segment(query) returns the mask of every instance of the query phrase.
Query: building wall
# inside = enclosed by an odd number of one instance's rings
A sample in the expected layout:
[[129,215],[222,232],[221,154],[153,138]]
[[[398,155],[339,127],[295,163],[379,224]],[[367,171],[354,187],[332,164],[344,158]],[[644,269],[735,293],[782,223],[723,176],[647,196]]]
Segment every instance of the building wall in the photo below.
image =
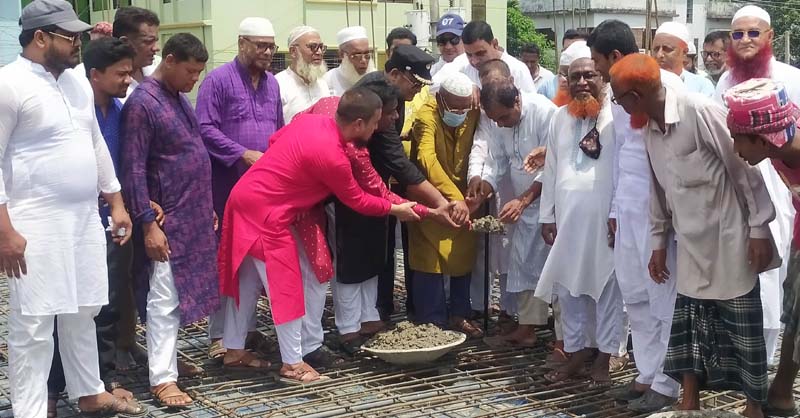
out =
[[17,38],[20,30],[18,24],[21,8],[21,3],[14,1],[0,1],[0,66],[6,65],[14,60],[21,50]]

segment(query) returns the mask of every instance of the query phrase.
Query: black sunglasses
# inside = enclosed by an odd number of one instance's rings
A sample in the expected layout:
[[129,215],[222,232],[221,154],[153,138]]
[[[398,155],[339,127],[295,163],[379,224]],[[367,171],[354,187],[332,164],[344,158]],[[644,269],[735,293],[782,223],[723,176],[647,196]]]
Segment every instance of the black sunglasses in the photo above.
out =
[[443,46],[448,43],[449,43],[453,46],[454,46],[458,45],[461,41],[461,40],[460,36],[456,36],[448,37],[442,36],[437,38],[437,45],[442,46]]
[[760,30],[750,30],[746,31],[735,31],[731,32],[731,38],[734,40],[738,40],[736,41],[743,39],[744,35],[746,34],[748,38],[753,39],[755,39],[759,37],[761,32]]

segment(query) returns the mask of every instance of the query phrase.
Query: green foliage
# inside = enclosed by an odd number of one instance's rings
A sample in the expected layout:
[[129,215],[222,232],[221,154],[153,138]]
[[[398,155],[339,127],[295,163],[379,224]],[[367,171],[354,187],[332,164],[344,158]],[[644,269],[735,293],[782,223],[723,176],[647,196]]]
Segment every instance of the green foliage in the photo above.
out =
[[507,5],[507,52],[513,56],[518,57],[521,49],[523,45],[531,43],[538,45],[541,51],[540,64],[554,72],[556,68],[554,47],[543,34],[536,32],[533,20],[529,17],[524,15],[520,8],[518,0],[508,0]]
[[800,0],[782,0],[784,1],[771,3],[763,2],[753,2],[769,12],[775,34],[775,42],[773,46],[776,58],[784,62],[785,56],[785,34],[790,33],[791,49],[791,63],[797,65],[800,61]]

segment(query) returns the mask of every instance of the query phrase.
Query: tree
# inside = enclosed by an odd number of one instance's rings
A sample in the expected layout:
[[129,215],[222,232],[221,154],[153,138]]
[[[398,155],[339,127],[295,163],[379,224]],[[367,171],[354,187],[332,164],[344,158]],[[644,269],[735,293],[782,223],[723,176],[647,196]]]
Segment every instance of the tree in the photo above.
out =
[[791,50],[791,63],[797,65],[800,60],[800,0],[784,0],[781,2],[772,2],[772,3],[757,1],[752,3],[762,7],[769,12],[776,42],[772,45],[777,59],[785,62],[785,36],[790,36]]
[[535,44],[541,49],[540,61],[540,65],[553,71],[556,71],[554,48],[552,44],[543,34],[536,32],[533,20],[522,13],[518,0],[508,0],[507,5],[507,51],[510,55],[518,57],[522,46],[531,43]]

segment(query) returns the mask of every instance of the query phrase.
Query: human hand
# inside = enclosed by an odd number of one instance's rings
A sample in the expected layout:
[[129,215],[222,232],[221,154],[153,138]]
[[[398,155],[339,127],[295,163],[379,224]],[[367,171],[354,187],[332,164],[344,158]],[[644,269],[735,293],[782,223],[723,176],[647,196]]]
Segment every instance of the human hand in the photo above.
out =
[[648,265],[648,269],[651,277],[656,283],[661,284],[665,283],[670,277],[670,273],[666,265],[667,252],[665,248],[658,250],[653,250],[650,261]]
[[26,239],[16,231],[12,229],[8,232],[0,235],[0,267],[7,277],[21,278],[22,276],[27,274],[27,267],[24,255],[27,244]]
[[528,205],[520,198],[515,198],[505,204],[501,210],[498,215],[501,222],[506,223],[516,223],[519,219],[521,215]]
[[[114,242],[121,246],[126,244],[130,239],[132,235],[132,230],[133,228],[129,213],[122,207],[117,208],[112,208],[111,212],[112,224],[113,225],[111,233]],[[162,219],[163,217],[163,211],[162,213]]]
[[608,232],[607,236],[609,247],[614,248],[615,244],[615,237],[617,229],[617,220],[614,218],[609,218],[607,222]]
[[762,239],[750,238],[748,244],[748,258],[750,266],[758,273],[763,272],[768,265],[772,258],[772,247],[770,239]]
[[161,262],[167,262],[171,253],[166,236],[159,226],[155,222],[151,222],[144,225],[144,243],[147,256],[154,261]]
[[460,228],[460,225],[454,222],[450,215],[452,209],[456,204],[455,200],[442,205],[436,208],[430,208],[428,212],[428,217],[440,224],[454,228]]
[[523,165],[523,167],[527,173],[532,173],[544,167],[546,155],[546,147],[543,146],[535,148],[526,156]]
[[251,150],[246,150],[241,157],[245,164],[249,167],[253,165],[263,156],[262,152]]
[[477,176],[473,176],[470,180],[467,187],[466,196],[468,199],[479,200],[478,206],[485,199],[492,196],[493,190],[491,184]]
[[557,227],[555,223],[546,223],[542,225],[542,229],[541,231],[543,239],[545,243],[551,246],[553,245],[557,235]]
[[390,215],[397,217],[401,222],[414,221],[420,220],[420,217],[413,211],[413,207],[418,203],[414,202],[405,202],[407,203],[397,204],[398,205],[392,204],[390,211]]
[[470,211],[468,206],[466,202],[462,200],[454,201],[454,205],[452,206],[450,211],[450,215],[453,221],[458,225],[464,225],[469,219],[470,215]]
[[157,203],[153,201],[150,201],[150,205],[151,209],[155,212],[156,216],[156,218],[155,219],[159,226],[163,226],[164,224],[165,217],[165,213],[162,207]]

